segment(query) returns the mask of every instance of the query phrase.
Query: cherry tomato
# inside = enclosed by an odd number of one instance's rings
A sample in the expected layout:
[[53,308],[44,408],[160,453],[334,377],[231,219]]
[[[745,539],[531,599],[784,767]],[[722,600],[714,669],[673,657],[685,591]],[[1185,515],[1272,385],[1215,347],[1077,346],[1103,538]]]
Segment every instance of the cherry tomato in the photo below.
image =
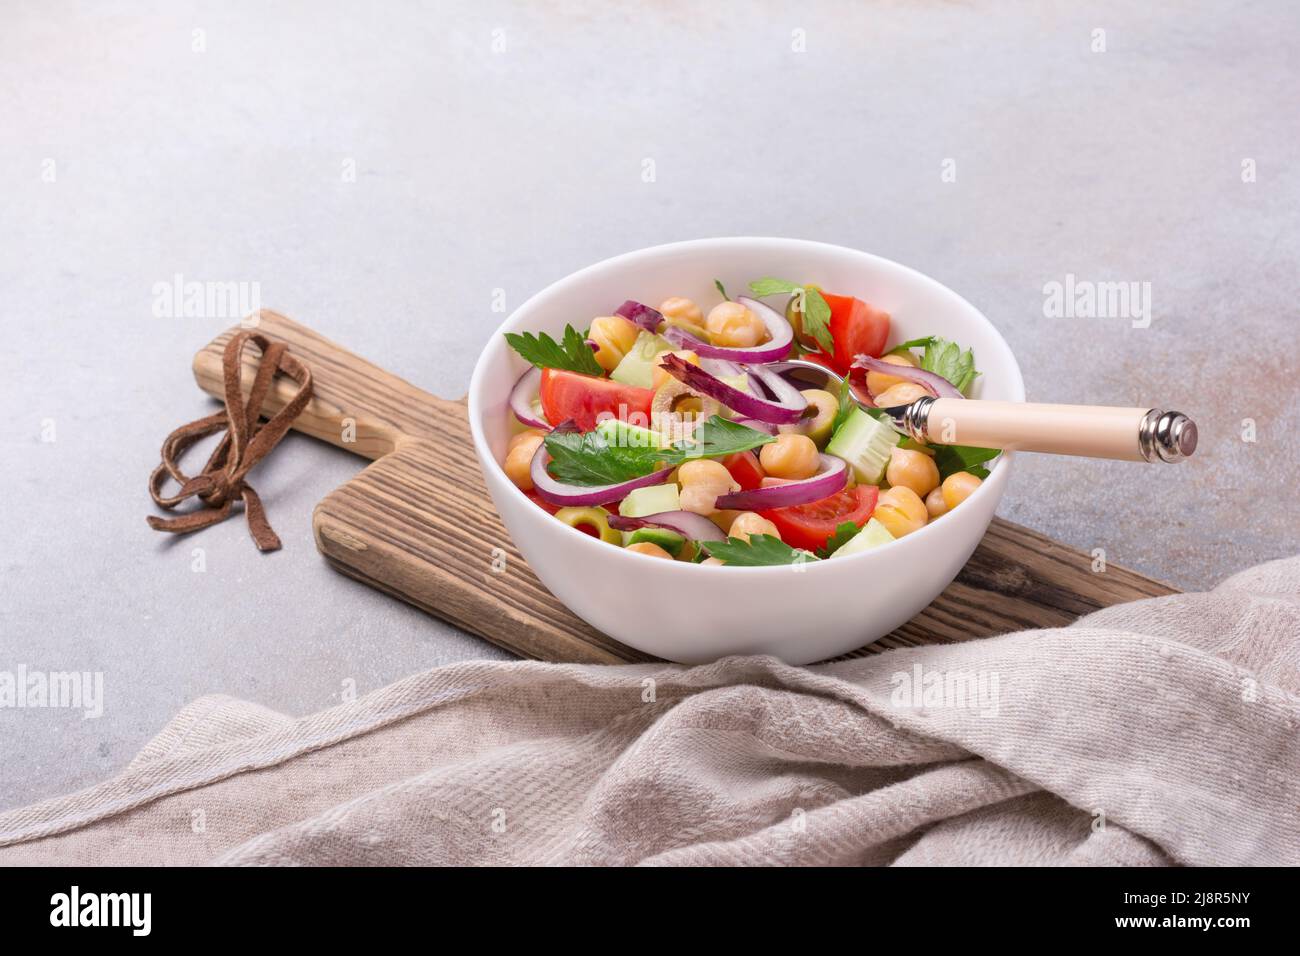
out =
[[740,485],[742,490],[751,490],[760,487],[765,474],[754,451],[743,451],[724,457],[721,461],[736,482]]
[[607,379],[561,370],[546,368],[541,372],[540,397],[544,415],[553,426],[571,418],[582,432],[594,430],[599,417],[612,417],[643,427],[649,427],[654,390],[625,385]]
[[814,552],[823,547],[841,523],[851,522],[860,528],[868,522],[875,507],[879,489],[872,485],[856,485],[819,500],[801,505],[765,510],[758,512],[776,525],[783,541],[791,546]]
[[822,292],[831,310],[829,328],[834,344],[834,355],[826,357],[834,369],[842,375],[846,373],[859,353],[874,357],[879,357],[883,351],[890,332],[890,315],[857,298],[830,294]]

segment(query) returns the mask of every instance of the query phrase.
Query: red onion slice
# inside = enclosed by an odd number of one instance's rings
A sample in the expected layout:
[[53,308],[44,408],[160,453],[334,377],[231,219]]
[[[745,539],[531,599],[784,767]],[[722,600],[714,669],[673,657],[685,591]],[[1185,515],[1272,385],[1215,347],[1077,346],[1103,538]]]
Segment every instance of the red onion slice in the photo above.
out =
[[656,310],[634,300],[627,300],[616,310],[615,314],[627,319],[646,331],[655,333],[664,320],[664,316]]
[[698,541],[715,541],[726,540],[726,535],[707,517],[687,511],[669,511],[641,517],[631,517],[619,515],[609,515],[608,522],[610,527],[617,530],[632,531],[646,527],[659,528],[676,532],[691,540]]
[[590,486],[567,484],[559,481],[549,474],[547,466],[552,458],[542,442],[530,463],[530,473],[537,495],[549,503],[564,506],[583,506],[600,505],[619,501],[634,489],[663,483],[674,468],[668,467],[626,482],[599,486]]
[[[773,373],[769,377],[786,387],[784,392],[773,391],[779,397],[774,401],[735,388],[676,355],[665,353],[659,360],[663,369],[693,390],[716,400],[744,417],[775,424],[787,424],[799,422],[807,408],[807,399]],[[749,372],[767,384],[768,379],[760,377],[761,368],[750,368]]]
[[550,429],[550,424],[533,408],[533,400],[537,397],[540,383],[541,371],[538,367],[530,367],[518,380],[512,389],[509,398],[509,404],[514,415],[522,423],[526,426]]
[[716,507],[720,510],[757,510],[793,506],[820,500],[843,489],[847,481],[847,465],[842,459],[824,453],[819,455],[820,467],[817,474],[804,480],[726,494],[717,498]]
[[888,363],[864,354],[855,356],[854,366],[882,373],[921,385],[937,397],[954,398],[965,398],[961,391],[946,379],[935,373],[911,366]]
[[754,366],[747,370],[752,381],[757,380],[773,397],[781,407],[800,408],[800,418],[816,414],[816,409],[810,406],[800,389],[766,366]]
[[735,301],[739,302],[756,314],[764,322],[770,340],[754,347],[728,347],[716,346],[702,340],[677,326],[666,325],[661,334],[679,348],[695,351],[701,358],[719,359],[744,364],[758,364],[780,360],[788,354],[793,338],[793,329],[784,317],[763,303],[747,297],[737,297]]

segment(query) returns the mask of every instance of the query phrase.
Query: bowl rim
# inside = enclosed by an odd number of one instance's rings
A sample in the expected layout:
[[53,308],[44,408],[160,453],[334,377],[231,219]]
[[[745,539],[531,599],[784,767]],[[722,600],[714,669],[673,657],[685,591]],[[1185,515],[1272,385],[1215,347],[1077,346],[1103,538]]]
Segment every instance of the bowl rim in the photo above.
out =
[[[697,250],[705,252],[721,243],[748,243],[757,246],[800,246],[811,252],[849,253],[910,274],[912,278],[960,301],[1002,343],[1010,360],[1012,401],[1025,401],[1024,377],[1010,344],[986,315],[956,291],[921,271],[882,256],[850,247],[815,240],[761,236],[724,236],[663,243],[626,252],[596,262],[551,282],[520,304],[497,326],[476,361],[468,391],[468,416],[473,443],[482,468],[495,468],[509,491],[531,506],[536,506],[505,474],[501,463],[491,454],[479,418],[483,403],[479,397],[484,385],[486,361],[493,348],[503,348],[503,333],[509,330],[518,315],[546,297],[602,271],[651,254]],[[725,574],[729,576],[789,573],[790,565],[728,567],[681,561],[669,562],[611,546],[559,521],[552,521],[555,526],[587,541],[589,546],[622,553],[621,559],[653,561],[668,573]],[[880,548],[867,550],[835,562],[835,566],[849,566],[854,559],[877,558],[894,546],[917,547],[945,532],[931,532],[938,522],[929,522],[923,527]],[[990,470],[990,474],[969,498],[1002,494],[1017,453],[1005,449]],[[812,569],[829,561],[815,560],[800,564],[800,573],[821,573]],[[681,565],[681,571],[666,571],[668,566]]]

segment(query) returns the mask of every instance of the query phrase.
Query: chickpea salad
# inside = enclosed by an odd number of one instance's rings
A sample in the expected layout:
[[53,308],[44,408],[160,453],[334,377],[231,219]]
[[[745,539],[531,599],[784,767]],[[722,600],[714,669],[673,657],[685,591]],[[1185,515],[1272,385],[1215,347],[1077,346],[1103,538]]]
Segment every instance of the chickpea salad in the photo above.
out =
[[[505,333],[509,344],[532,366],[516,383],[509,398],[514,430],[502,466],[508,478],[536,504],[564,523],[611,545],[659,559],[742,566],[796,564],[840,557],[886,545],[959,507],[988,474],[986,466],[999,450],[918,442],[896,429],[891,411],[927,396],[963,399],[978,375],[972,351],[933,335],[889,346],[891,316],[861,299],[770,277],[750,282],[748,295],[732,297],[716,282],[720,300],[707,311],[690,299],[672,296],[656,308],[628,299],[612,315],[594,317],[585,332],[567,324],[558,341],[545,333]],[[783,311],[763,300],[786,297]]]

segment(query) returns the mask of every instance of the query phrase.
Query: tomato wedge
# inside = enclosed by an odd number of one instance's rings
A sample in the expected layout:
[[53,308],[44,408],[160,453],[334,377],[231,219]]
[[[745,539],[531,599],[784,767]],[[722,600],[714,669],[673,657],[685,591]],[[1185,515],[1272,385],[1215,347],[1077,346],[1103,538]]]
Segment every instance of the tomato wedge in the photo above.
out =
[[726,467],[731,476],[740,486],[742,490],[751,490],[759,488],[765,475],[756,455],[753,451],[745,451],[732,454],[721,459],[721,463]]
[[593,430],[600,418],[613,417],[641,427],[649,427],[654,390],[625,385],[606,379],[568,371],[547,368],[542,371],[540,387],[540,399],[546,419],[554,425],[571,418],[582,432]]
[[783,541],[793,547],[815,552],[824,546],[840,523],[851,522],[859,527],[866,524],[875,508],[879,490],[875,485],[856,485],[819,500],[801,505],[765,510],[758,512],[776,525]]
[[856,355],[861,354],[878,357],[882,354],[890,332],[890,315],[857,298],[830,294],[822,292],[831,310],[829,328],[834,344],[834,356],[824,356],[834,369],[842,375],[846,374]]
[[524,493],[528,498],[544,510],[553,515],[559,510],[561,506],[552,504],[546,501],[539,496],[535,490],[531,490]]

